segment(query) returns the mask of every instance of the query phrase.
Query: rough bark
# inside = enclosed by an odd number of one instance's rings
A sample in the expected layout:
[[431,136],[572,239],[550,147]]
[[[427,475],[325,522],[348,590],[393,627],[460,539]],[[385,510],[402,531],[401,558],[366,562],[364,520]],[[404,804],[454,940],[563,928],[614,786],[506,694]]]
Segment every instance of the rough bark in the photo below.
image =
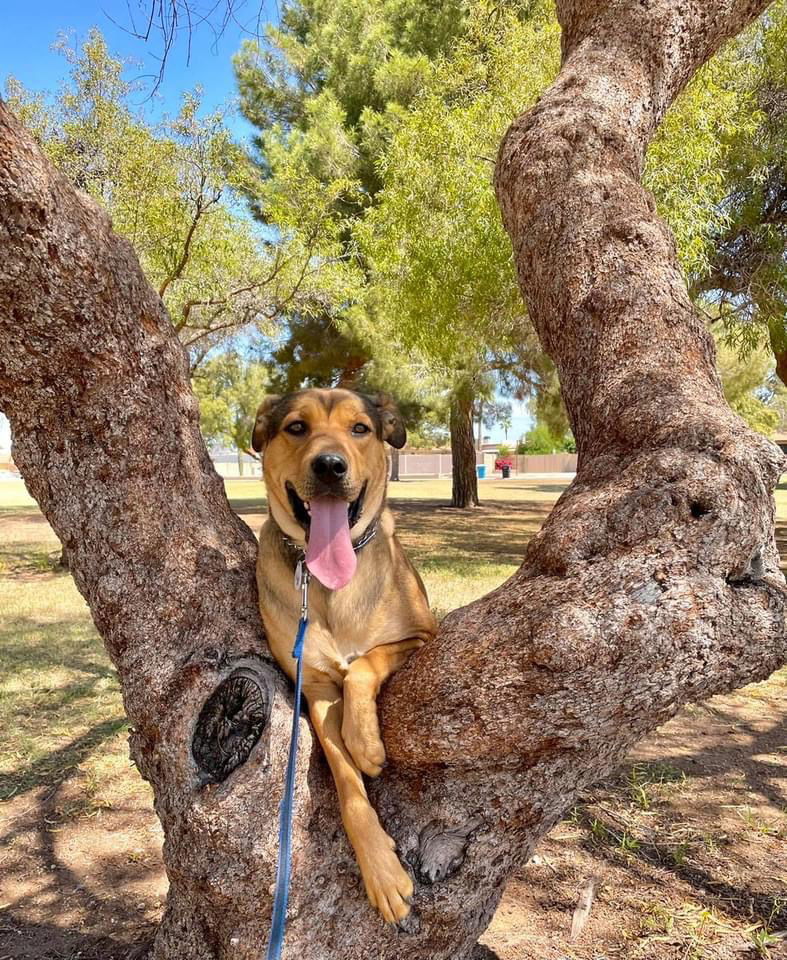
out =
[[[400,930],[387,929],[367,904],[339,820],[331,782],[303,720],[287,956],[304,960],[468,960],[508,878],[586,785],[608,772],[633,741],[688,702],[765,676],[785,660],[785,587],[774,546],[772,489],[783,463],[777,448],[749,431],[725,406],[713,365],[713,348],[688,299],[668,233],[639,183],[644,148],[668,105],[700,63],[766,5],[738,0],[562,1],[565,64],[556,83],[509,132],[500,155],[497,186],[531,316],[560,374],[581,457],[578,476],[530,547],[520,571],[494,593],[446,618],[436,641],[422,649],[392,681],[381,701],[389,764],[370,794],[417,880],[413,913]],[[71,556],[72,570],[121,677],[136,765],[151,782],[166,835],[165,858],[172,887],[154,951],[156,960],[258,959],[267,933],[276,854],[276,825],[291,707],[290,691],[266,651],[256,608],[253,535],[230,510],[199,435],[185,359],[157,296],[147,287],[129,245],[112,234],[105,217],[52,171],[19,127],[0,106],[0,390],[13,428],[15,461]]]
[[476,452],[473,434],[473,388],[471,380],[465,379],[456,384],[451,395],[449,423],[452,460],[452,506],[462,508],[479,506],[478,488],[476,469]]

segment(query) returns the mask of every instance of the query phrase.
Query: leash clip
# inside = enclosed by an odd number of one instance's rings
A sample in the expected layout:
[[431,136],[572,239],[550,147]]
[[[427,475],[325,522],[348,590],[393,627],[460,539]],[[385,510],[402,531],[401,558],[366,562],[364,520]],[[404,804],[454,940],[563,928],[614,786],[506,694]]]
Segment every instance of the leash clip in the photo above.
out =
[[308,588],[310,580],[310,573],[306,565],[304,556],[300,556],[296,564],[294,578],[294,587],[301,590],[301,620],[307,619],[308,609]]

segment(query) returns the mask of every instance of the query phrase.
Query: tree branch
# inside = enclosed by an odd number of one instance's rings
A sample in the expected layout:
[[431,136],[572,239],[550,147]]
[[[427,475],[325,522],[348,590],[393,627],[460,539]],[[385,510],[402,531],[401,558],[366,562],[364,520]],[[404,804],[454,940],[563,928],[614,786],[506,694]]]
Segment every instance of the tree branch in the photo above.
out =
[[[398,960],[468,960],[511,874],[584,788],[610,770],[633,741],[689,701],[763,677],[786,659],[785,589],[774,544],[772,489],[783,463],[778,448],[748,431],[722,401],[709,340],[680,280],[671,239],[638,181],[647,140],[668,105],[701,61],[766,4],[736,0],[661,0],[657,3],[566,0],[558,8],[566,28],[563,70],[534,110],[512,125],[498,161],[497,186],[530,315],[560,375],[581,458],[577,479],[530,545],[522,569],[500,589],[445,619],[439,637],[412,658],[382,696],[383,731],[391,762],[369,790],[386,828],[417,879],[414,910],[401,930],[385,928],[365,901],[325,765],[310,749],[306,723],[299,767],[287,957]],[[104,214],[49,167],[28,136],[0,104],[0,387],[13,430],[15,459],[51,524],[71,552],[74,574],[120,674],[137,765],[152,784],[165,832],[170,894],[154,953],[156,960],[258,960],[268,929],[277,844],[276,820],[290,719],[289,693],[264,646],[256,605],[253,536],[231,512],[201,440],[182,347],[127,243],[113,235]]]
[[[207,210],[219,200],[221,194],[217,194],[206,202],[201,192],[195,202],[195,212],[183,243],[183,247],[179,258],[173,270],[163,281],[159,288],[158,294],[163,299],[164,295],[171,284],[180,278],[189,260],[191,245],[200,220]],[[204,189],[204,180],[202,185]]]

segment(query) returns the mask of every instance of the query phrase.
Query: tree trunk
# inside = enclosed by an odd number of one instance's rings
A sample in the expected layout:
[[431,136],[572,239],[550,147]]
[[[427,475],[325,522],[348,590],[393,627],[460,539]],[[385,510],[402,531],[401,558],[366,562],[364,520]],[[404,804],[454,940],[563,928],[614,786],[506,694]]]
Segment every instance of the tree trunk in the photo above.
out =
[[[772,490],[783,464],[779,449],[750,431],[725,405],[713,365],[713,349],[678,274],[672,242],[639,180],[646,143],[667,107],[700,63],[766,5],[755,0],[561,1],[564,65],[554,86],[507,134],[498,166],[497,187],[532,318],[560,373],[580,456],[578,477],[529,547],[522,568],[502,588],[445,618],[438,638],[411,658],[381,696],[382,726],[390,763],[369,792],[417,882],[412,913],[399,930],[386,927],[368,905],[338,815],[334,789],[305,722],[297,773],[293,877],[285,956],[290,960],[469,960],[508,879],[583,789],[609,772],[632,743],[686,703],[769,675],[787,656],[785,588],[774,544]],[[120,676],[137,768],[151,782],[164,831],[170,893],[153,952],[156,960],[258,960],[268,933],[277,844],[277,819],[291,714],[291,692],[265,647],[256,605],[253,535],[231,511],[201,439],[183,351],[127,243],[113,235],[106,217],[48,166],[29,137],[0,105],[0,396],[13,426],[15,462],[71,556],[72,570]]]
[[463,508],[478,506],[479,502],[476,468],[476,452],[473,434],[473,388],[471,379],[463,379],[456,384],[451,395],[449,424],[452,460],[452,506]]
[[772,350],[776,365],[776,373],[783,385],[787,386],[787,319],[781,318],[774,318],[769,321],[768,327],[769,333],[769,342]]
[[391,464],[390,481],[399,481],[400,477],[400,450],[396,448],[391,448]]

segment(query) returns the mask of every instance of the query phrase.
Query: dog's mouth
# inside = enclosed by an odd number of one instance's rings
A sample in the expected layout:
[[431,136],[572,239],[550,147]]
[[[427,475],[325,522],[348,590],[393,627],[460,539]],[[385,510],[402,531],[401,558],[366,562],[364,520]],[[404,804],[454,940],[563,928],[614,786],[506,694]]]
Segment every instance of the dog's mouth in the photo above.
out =
[[[298,495],[293,485],[287,480],[285,487],[294,517],[301,527],[308,533],[311,525],[311,512],[310,501],[304,500]],[[351,530],[361,517],[363,509],[363,503],[367,487],[367,483],[365,481],[358,496],[355,500],[347,503],[347,512],[348,525]]]

